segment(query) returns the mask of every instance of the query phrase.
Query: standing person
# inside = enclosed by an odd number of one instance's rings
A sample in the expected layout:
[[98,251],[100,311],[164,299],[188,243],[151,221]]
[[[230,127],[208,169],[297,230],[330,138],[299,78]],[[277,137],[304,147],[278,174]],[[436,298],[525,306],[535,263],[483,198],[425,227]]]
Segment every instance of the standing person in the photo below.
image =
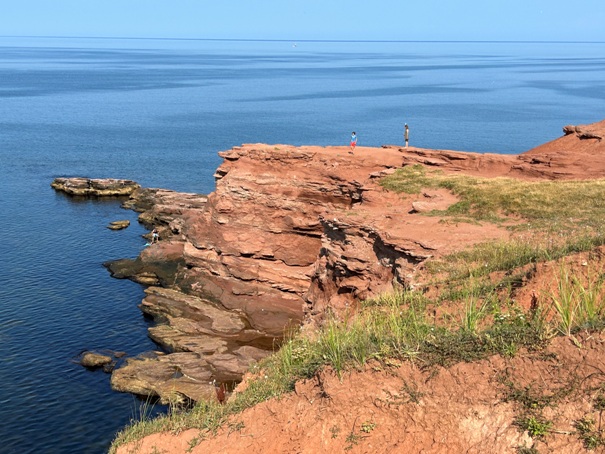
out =
[[405,144],[405,148],[408,148],[409,140],[409,128],[406,122],[405,125],[404,134]]
[[159,240],[159,233],[157,229],[155,227],[152,232],[152,244],[155,243],[157,243]]
[[350,152],[353,152],[356,146],[357,142],[357,137],[355,132],[353,131],[351,136],[350,145]]

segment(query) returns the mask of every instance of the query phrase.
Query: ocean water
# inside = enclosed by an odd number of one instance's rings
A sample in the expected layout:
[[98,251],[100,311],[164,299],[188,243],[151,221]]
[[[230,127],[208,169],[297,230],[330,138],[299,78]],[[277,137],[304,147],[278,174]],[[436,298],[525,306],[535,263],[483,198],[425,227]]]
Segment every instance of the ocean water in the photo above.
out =
[[[605,119],[605,43],[426,43],[219,41],[0,38],[0,209],[3,227],[0,243],[0,453],[105,453],[116,432],[139,413],[140,402],[130,395],[111,392],[108,375],[80,367],[72,361],[84,349],[125,350],[130,356],[156,347],[146,336],[148,323],[137,308],[144,294],[141,285],[111,278],[101,264],[107,260],[136,256],[142,247],[144,229],[136,223],[136,214],[122,209],[118,200],[77,200],[54,192],[48,184],[57,176],[132,178],[144,186],[204,193],[214,190],[213,172],[221,161],[216,152],[247,142],[344,145],[354,129],[362,147],[402,143],[404,121],[411,125],[410,145],[481,152],[519,153],[560,136],[563,125],[589,123]],[[132,226],[118,232],[105,229],[108,222],[128,218]]]

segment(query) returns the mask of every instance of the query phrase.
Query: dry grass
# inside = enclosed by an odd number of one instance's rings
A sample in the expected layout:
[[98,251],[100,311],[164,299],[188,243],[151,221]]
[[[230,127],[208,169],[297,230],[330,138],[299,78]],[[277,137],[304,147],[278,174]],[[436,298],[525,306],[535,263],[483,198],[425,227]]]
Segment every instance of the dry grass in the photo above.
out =
[[[550,295],[549,307],[535,308],[525,312],[510,300],[511,291],[501,291],[514,282],[516,270],[528,264],[554,259],[605,244],[605,231],[601,225],[605,215],[605,180],[541,182],[526,182],[503,178],[485,179],[427,171],[421,166],[410,166],[383,180],[384,188],[413,195],[427,188],[447,188],[459,197],[460,201],[444,211],[428,214],[477,222],[494,222],[508,227],[515,233],[513,241],[484,244],[426,264],[434,283],[442,286],[441,294],[429,301],[421,292],[399,291],[364,302],[358,314],[346,320],[331,318],[313,337],[294,335],[282,345],[281,349],[253,369],[255,375],[244,392],[239,393],[225,405],[201,402],[188,412],[173,412],[157,419],[136,421],[118,435],[111,449],[154,432],[199,428],[202,437],[216,430],[228,417],[265,400],[282,395],[292,389],[296,380],[314,375],[321,367],[330,366],[338,372],[365,364],[370,358],[388,364],[392,359],[417,361],[425,365],[436,364],[448,365],[458,361],[473,361],[494,354],[513,355],[521,348],[538,348],[557,332],[572,336],[578,329],[599,329],[603,327],[605,315],[601,275],[596,274],[584,283],[562,268],[556,292]],[[439,308],[445,300],[452,302],[452,310],[437,317],[427,315],[429,309]],[[496,271],[508,276],[495,283],[489,276]],[[548,427],[533,424],[533,430],[538,434],[548,431]]]
[[459,175],[448,175],[438,171],[429,171],[419,164],[402,169],[390,176],[384,178],[381,183],[384,188],[397,192],[416,195],[426,188],[446,188],[461,199],[444,211],[438,211],[431,214],[442,216],[463,216],[476,221],[507,223],[514,229],[553,232],[561,233],[570,230],[586,229],[586,233],[601,231],[601,221],[605,215],[605,179],[580,181],[524,181],[507,178],[482,178]]
[[524,181],[507,178],[481,178],[462,175],[448,175],[438,170],[428,170],[420,165],[406,167],[383,179],[381,183],[385,188],[404,194],[416,194],[430,188],[446,188],[458,197],[459,201],[444,211],[434,211],[426,215],[475,223],[490,222],[507,227],[511,232],[511,240],[482,243],[470,249],[427,261],[425,266],[428,273],[427,286],[433,286],[447,283],[447,294],[442,294],[442,299],[459,299],[457,295],[465,298],[469,278],[477,279],[475,286],[483,286],[486,293],[502,283],[491,283],[487,277],[494,272],[515,270],[528,264],[557,259],[576,252],[588,251],[605,243],[605,229],[602,224],[605,217],[605,179],[580,181]]

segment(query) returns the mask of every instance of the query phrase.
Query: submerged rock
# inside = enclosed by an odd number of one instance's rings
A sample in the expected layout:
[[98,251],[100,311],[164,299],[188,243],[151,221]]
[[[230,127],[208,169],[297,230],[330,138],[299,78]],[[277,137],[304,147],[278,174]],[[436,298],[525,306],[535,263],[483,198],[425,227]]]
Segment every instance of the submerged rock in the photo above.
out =
[[107,228],[113,230],[119,230],[127,228],[130,224],[130,220],[120,220],[118,221],[114,221],[109,224]]
[[90,368],[100,368],[110,364],[113,362],[113,358],[110,356],[92,352],[88,351],[82,354],[80,360],[80,364],[85,367]]

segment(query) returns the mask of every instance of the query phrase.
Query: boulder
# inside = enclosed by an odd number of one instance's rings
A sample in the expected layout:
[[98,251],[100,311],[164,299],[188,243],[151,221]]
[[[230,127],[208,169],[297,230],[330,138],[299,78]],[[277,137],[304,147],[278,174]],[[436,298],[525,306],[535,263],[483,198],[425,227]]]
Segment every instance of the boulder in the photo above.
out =
[[130,224],[130,220],[121,220],[117,221],[114,221],[110,223],[107,227],[108,229],[115,230],[119,230],[127,228]]
[[110,364],[115,360],[110,356],[101,354],[88,351],[82,354],[80,358],[80,364],[87,368],[98,368],[103,367]]
[[412,203],[412,211],[416,213],[426,213],[434,210],[434,204],[430,202],[424,201],[415,201],[413,202]]

